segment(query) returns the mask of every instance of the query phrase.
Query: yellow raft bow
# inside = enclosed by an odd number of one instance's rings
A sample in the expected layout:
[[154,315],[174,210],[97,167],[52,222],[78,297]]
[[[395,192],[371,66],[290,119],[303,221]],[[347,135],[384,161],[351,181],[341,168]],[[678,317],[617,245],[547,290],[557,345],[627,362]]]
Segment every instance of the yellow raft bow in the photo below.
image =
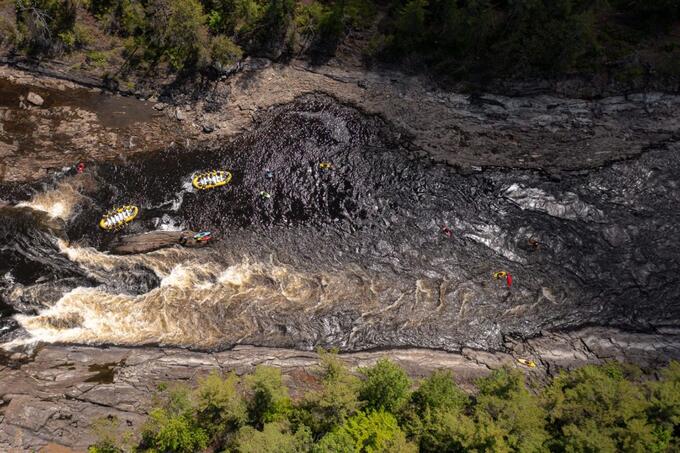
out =
[[504,271],[494,272],[493,276],[495,279],[499,279],[506,278],[507,276],[507,272]]
[[108,231],[121,229],[138,215],[139,211],[138,207],[133,205],[126,205],[121,207],[115,208],[105,214],[102,218],[99,223],[100,228]]
[[537,366],[537,365],[534,361],[526,359],[520,358],[518,358],[517,361],[518,362],[530,368],[536,368]]
[[192,180],[192,184],[196,189],[203,190],[210,189],[225,185],[231,181],[233,175],[227,171],[212,170],[214,171],[211,171],[200,173],[194,176]]

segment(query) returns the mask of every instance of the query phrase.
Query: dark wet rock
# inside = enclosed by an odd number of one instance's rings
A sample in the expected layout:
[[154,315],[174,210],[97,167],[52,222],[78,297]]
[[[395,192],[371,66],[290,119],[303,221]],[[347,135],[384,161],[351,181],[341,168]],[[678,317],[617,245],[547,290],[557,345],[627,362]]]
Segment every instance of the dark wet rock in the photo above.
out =
[[205,124],[203,124],[202,129],[203,132],[207,134],[211,133],[215,131],[215,126],[211,124],[207,123]]
[[[284,349],[241,346],[229,351],[215,353],[197,352],[169,348],[97,348],[82,346],[46,346],[38,351],[34,358],[16,357],[9,367],[0,367],[0,397],[5,403],[0,405],[0,449],[27,451],[40,448],[51,442],[82,450],[95,441],[92,424],[103,417],[116,417],[123,429],[138,432],[152,403],[153,395],[160,383],[175,381],[192,381],[213,371],[249,373],[259,364],[280,367],[294,398],[300,398],[309,384],[315,382],[319,359],[316,353]],[[567,333],[551,332],[527,341],[508,339],[502,352],[487,352],[464,348],[461,354],[421,349],[410,349],[344,354],[340,356],[353,370],[375,363],[379,358],[388,357],[398,363],[414,378],[421,378],[440,368],[451,370],[457,382],[466,388],[476,379],[502,366],[516,367],[539,381],[560,371],[589,363],[602,363],[608,359],[633,360],[644,365],[646,372],[680,357],[680,332],[652,334],[628,333],[613,329],[589,328]],[[535,360],[538,368],[526,368],[517,359]]]

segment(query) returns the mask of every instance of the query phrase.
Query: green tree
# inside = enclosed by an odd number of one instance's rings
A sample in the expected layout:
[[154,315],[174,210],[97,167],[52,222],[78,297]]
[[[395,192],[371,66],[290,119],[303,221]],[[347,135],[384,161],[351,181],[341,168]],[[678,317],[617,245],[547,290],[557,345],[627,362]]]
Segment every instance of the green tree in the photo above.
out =
[[15,0],[15,7],[17,28],[22,40],[19,45],[30,53],[47,53],[64,51],[75,43],[74,29],[76,22],[76,3],[72,0]]
[[469,398],[456,384],[450,371],[442,370],[437,370],[427,378],[423,380],[418,389],[413,393],[411,398],[418,411],[423,413],[427,410],[451,410],[462,411],[469,403]]
[[311,434],[308,428],[303,426],[293,433],[291,432],[289,423],[285,422],[274,422],[265,424],[261,432],[249,426],[242,428],[238,433],[235,439],[232,447],[236,452],[243,453],[301,453],[310,451],[312,443]]
[[250,32],[262,18],[264,10],[264,2],[259,2],[255,0],[204,0],[205,11],[209,11],[210,18],[209,23],[211,31],[217,34],[223,34],[237,37]]
[[477,383],[479,392],[476,398],[475,411],[475,420],[481,424],[485,424],[488,417],[498,428],[504,431],[504,438],[511,452],[540,452],[547,451],[545,444],[549,437],[545,428],[546,422],[546,413],[539,403],[539,399],[527,389],[523,373],[515,370],[502,369],[494,371],[490,376],[480,379]]
[[676,361],[672,361],[669,366],[661,371],[659,380],[647,383],[647,390],[649,397],[650,406],[648,409],[648,419],[655,424],[657,433],[660,439],[659,446],[661,452],[661,447],[665,444],[667,438],[669,445],[669,450],[674,451],[680,451],[680,362]]
[[166,394],[162,395],[162,404],[150,411],[148,420],[143,427],[141,449],[154,453],[158,452],[189,453],[206,447],[209,439],[207,432],[199,426],[193,416],[194,408],[191,398],[191,391],[184,384],[171,387]]
[[359,412],[334,431],[324,436],[313,449],[314,453],[355,452],[377,453],[382,452],[414,452],[418,450],[415,445],[407,441],[405,435],[401,430],[396,419],[392,414],[382,411],[372,411],[368,413]]
[[357,412],[360,407],[358,395],[359,380],[348,371],[344,363],[332,352],[319,351],[321,359],[321,389],[307,393],[301,407],[302,415],[298,411],[298,416],[304,424],[310,427],[315,435],[324,434],[344,423],[347,418]]
[[194,394],[196,418],[199,424],[212,436],[216,434],[235,431],[245,424],[247,420],[247,410],[246,405],[236,387],[238,379],[234,374],[229,374],[223,378],[215,372],[200,380]]
[[457,444],[460,448],[461,443],[455,441],[456,434],[447,423],[451,423],[455,426],[460,426],[458,420],[470,403],[469,398],[464,392],[457,387],[450,371],[438,370],[422,381],[418,389],[412,394],[410,404],[403,414],[402,419],[402,425],[410,437],[419,442],[420,450],[425,452],[446,450]]
[[150,452],[161,452],[190,453],[201,449],[206,448],[209,438],[206,432],[202,428],[195,426],[190,418],[182,415],[171,416],[166,410],[158,408],[151,411],[149,415],[150,419],[147,423],[142,434],[143,440],[143,447]]
[[263,9],[261,17],[253,28],[254,32],[251,46],[255,51],[267,53],[274,57],[278,58],[284,51],[284,47],[287,43],[288,34],[295,9],[295,0],[267,0]]
[[422,429],[418,435],[420,452],[487,452],[508,453],[513,451],[507,440],[507,431],[494,422],[488,415],[481,413],[472,417],[454,409],[455,410],[437,410],[433,412],[427,411],[422,420]]
[[148,22],[144,44],[151,60],[155,62],[167,60],[174,69],[179,70],[187,66],[202,67],[209,61],[209,42],[205,16],[201,4],[196,0],[150,0],[146,8],[146,14]]
[[283,385],[281,372],[280,369],[266,366],[258,366],[253,374],[247,376],[245,381],[249,391],[248,408],[249,419],[252,425],[260,430],[266,423],[286,420],[292,408],[292,403],[289,396],[287,388]]
[[552,435],[551,448],[561,451],[638,452],[666,451],[668,434],[657,429],[647,418],[650,406],[640,385],[626,379],[626,371],[620,364],[610,363],[600,367],[590,365],[570,372],[563,373],[556,377],[542,394],[549,413],[549,425]]
[[410,380],[402,368],[387,359],[380,359],[373,367],[361,369],[361,373],[365,376],[365,380],[361,383],[359,393],[360,399],[366,402],[366,407],[370,409],[383,410],[390,412],[395,413],[406,403],[410,395],[410,388],[411,384]]

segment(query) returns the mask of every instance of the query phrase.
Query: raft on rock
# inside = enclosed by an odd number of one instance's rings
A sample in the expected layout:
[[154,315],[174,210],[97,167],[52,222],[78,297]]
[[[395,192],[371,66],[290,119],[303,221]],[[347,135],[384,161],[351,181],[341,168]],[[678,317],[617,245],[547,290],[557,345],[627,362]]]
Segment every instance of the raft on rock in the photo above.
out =
[[126,205],[121,207],[115,208],[105,214],[102,218],[99,223],[100,228],[108,231],[117,230],[123,227],[134,219],[138,215],[139,211],[138,207],[133,205]]
[[145,253],[177,245],[193,248],[203,247],[207,245],[208,241],[197,239],[198,233],[193,231],[158,231],[122,236],[112,243],[110,247],[111,252],[115,254],[128,254]]
[[230,182],[232,178],[232,174],[227,171],[212,170],[207,172],[200,173],[194,176],[192,180],[192,184],[196,189],[203,190],[211,189],[225,185]]

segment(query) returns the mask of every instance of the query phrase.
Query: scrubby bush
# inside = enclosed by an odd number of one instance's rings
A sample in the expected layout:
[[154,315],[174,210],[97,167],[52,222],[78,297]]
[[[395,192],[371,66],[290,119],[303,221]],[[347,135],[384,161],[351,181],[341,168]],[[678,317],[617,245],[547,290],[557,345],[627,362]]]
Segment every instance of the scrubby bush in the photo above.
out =
[[350,28],[366,28],[372,23],[376,14],[375,4],[367,0],[346,0],[325,3],[316,1],[298,3],[295,15],[295,25],[296,31],[303,40],[302,45],[303,49],[308,49],[313,58],[333,56],[338,45],[345,37]]
[[218,35],[212,39],[211,56],[213,64],[223,66],[228,66],[233,64],[242,58],[243,54],[242,49],[226,36],[222,35]]
[[209,12],[209,25],[212,32],[216,34],[224,34],[228,36],[241,36],[246,34],[252,30],[258,22],[262,19],[264,10],[264,2],[259,2],[255,0],[204,0],[204,4],[205,10]]
[[100,22],[105,30],[111,33],[123,36],[132,36],[141,33],[146,27],[146,18],[143,4],[141,0],[90,0],[88,9]]
[[155,452],[166,452],[189,453],[206,447],[209,439],[208,435],[205,429],[199,425],[194,413],[195,406],[191,398],[191,391],[185,385],[177,385],[170,389],[167,395],[164,395],[163,403],[158,407],[154,408],[149,414],[149,418],[142,431],[142,442],[141,446],[144,451]]

